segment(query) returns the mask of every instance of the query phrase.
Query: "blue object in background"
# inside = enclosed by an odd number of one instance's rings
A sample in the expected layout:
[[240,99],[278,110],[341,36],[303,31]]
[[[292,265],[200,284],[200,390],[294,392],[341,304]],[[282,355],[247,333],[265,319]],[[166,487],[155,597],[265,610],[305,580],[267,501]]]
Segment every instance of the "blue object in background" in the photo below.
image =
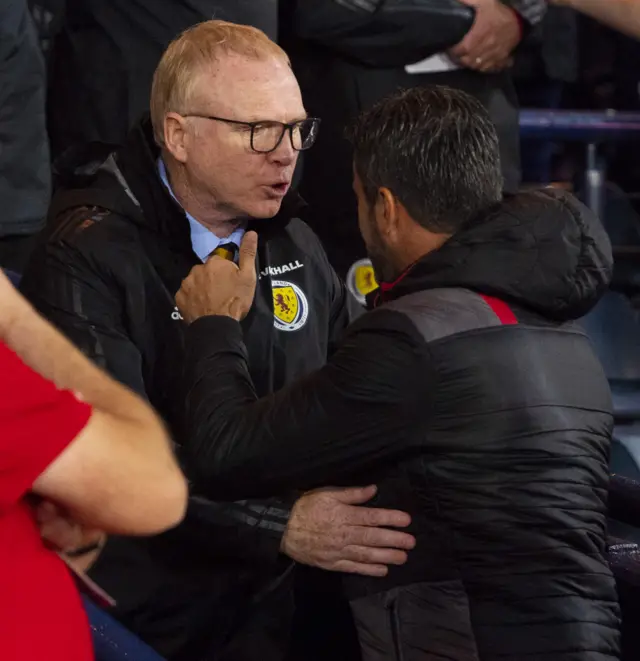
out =
[[18,287],[20,280],[20,275],[14,272],[9,270],[3,269],[4,272],[14,285],[16,287]]
[[84,604],[90,623],[96,661],[166,661],[152,649],[105,612],[99,608],[87,598],[83,597]]

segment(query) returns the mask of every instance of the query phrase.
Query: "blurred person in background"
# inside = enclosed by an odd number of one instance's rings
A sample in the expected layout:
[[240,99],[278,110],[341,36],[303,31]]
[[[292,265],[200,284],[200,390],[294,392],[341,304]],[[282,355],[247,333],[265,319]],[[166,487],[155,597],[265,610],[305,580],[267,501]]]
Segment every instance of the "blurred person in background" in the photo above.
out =
[[[88,552],[97,551],[104,533],[139,535],[157,534],[181,522],[187,503],[187,484],[174,458],[165,429],[150,407],[98,369],[33,310],[0,271],[0,510],[0,651],[3,661],[90,661],[93,657],[90,630],[71,574],[55,553],[43,544],[36,522],[41,521],[44,531],[54,532],[55,521],[60,519],[76,533],[71,540]],[[73,565],[74,548],[67,548],[67,561]]]
[[[398,13],[394,2],[389,4],[389,25],[381,23],[387,6],[385,1],[285,0],[281,4],[281,26],[282,44],[289,51],[309,112],[323,118],[323,133],[316,149],[304,158],[301,193],[310,206],[308,220],[323,242],[334,266],[353,292],[355,269],[366,253],[356,225],[356,202],[351,186],[351,149],[343,132],[361,111],[395,90],[433,84],[447,85],[471,93],[488,109],[498,132],[505,191],[516,192],[521,181],[519,142],[518,105],[510,70],[513,54],[522,40],[543,17],[546,6],[545,0],[515,0],[505,3],[494,0],[464,0],[476,13],[467,32],[438,50],[429,49],[434,30],[429,28],[433,12],[439,15],[437,26],[441,33],[446,27],[445,17],[453,25],[460,23],[459,14],[466,6],[451,0],[437,0],[415,3]],[[420,60],[406,37],[407,21],[421,28],[427,57]],[[370,42],[370,53],[362,57],[362,41]],[[369,286],[354,292],[361,298]],[[429,20],[420,21],[421,10]],[[382,27],[373,31],[374,24]]]
[[[183,359],[185,326],[175,305],[175,294],[191,269],[219,251],[234,260],[245,229],[260,228],[259,260],[260,286],[245,327],[255,385],[265,396],[323,365],[349,320],[346,294],[315,234],[297,216],[302,201],[290,188],[299,152],[313,147],[319,127],[318,119],[308,116],[286,54],[260,30],[221,21],[207,21],[186,31],[169,46],[156,70],[151,95],[151,117],[142,118],[116,153],[107,145],[93,145],[62,159],[57,169],[62,181],[52,204],[48,226],[22,280],[22,289],[39,310],[100,366],[150,401],[169,422],[183,413],[172,389]],[[291,632],[293,560],[327,570],[384,575],[388,564],[404,562],[414,539],[400,530],[410,522],[404,513],[358,507],[375,495],[372,488],[331,489],[311,494],[281,493],[266,499],[216,503],[193,491],[185,523],[173,532],[152,539],[110,538],[88,574],[118,601],[114,615],[171,661],[216,661],[278,660],[284,657]]]
[[54,159],[70,147],[94,140],[120,146],[135,122],[148,108],[153,73],[166,47],[184,29],[206,20],[215,18],[258,27],[275,39],[277,32],[277,0],[116,0],[67,0],[61,29],[53,41],[51,54],[48,108],[51,146]]
[[26,262],[33,243],[33,236],[43,227],[50,198],[51,175],[45,117],[45,67],[39,43],[26,0],[3,0],[0,4],[0,198],[3,213],[0,218],[0,266],[19,272]]
[[[566,7],[550,6],[543,19],[532,31],[530,37],[515,54],[513,73],[519,102],[522,107],[540,109],[560,109],[567,89],[578,80],[578,27],[576,13]],[[546,184],[554,181],[555,170],[554,165],[555,157],[560,150],[560,146],[556,141],[533,139],[521,141],[523,183],[528,184]]]
[[571,8],[580,12],[600,22],[633,38],[640,39],[640,2],[636,0],[549,0],[549,4]]

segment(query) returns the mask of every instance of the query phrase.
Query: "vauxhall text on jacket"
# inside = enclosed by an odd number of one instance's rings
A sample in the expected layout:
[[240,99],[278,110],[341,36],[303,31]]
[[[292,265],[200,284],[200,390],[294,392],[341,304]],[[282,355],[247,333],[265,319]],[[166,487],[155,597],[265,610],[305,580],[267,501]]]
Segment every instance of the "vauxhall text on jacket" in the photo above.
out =
[[609,241],[595,216],[567,194],[546,191],[516,195],[415,264],[398,282],[378,295],[377,307],[354,323],[327,366],[277,393],[260,398],[251,380],[241,326],[227,317],[207,317],[190,326],[181,392],[186,399],[185,435],[189,440],[197,485],[212,498],[234,498],[247,493],[256,496],[292,488],[309,489],[325,483],[378,483],[378,505],[409,511],[417,544],[405,566],[391,568],[386,579],[345,578],[366,661],[454,659],[461,661],[521,661],[527,657],[552,661],[615,661],[619,646],[617,597],[605,550],[609,444],[613,425],[609,385],[587,339],[576,321],[596,304],[610,281],[612,262]]
[[[185,327],[173,299],[181,283],[198,260],[192,250],[186,215],[162,185],[156,170],[157,149],[153,143],[150,124],[146,120],[134,130],[125,147],[110,156],[106,149],[94,147],[75,164],[63,163],[58,174],[65,187],[54,198],[48,229],[23,278],[23,290],[37,308],[95,361],[128,386],[145,396],[170,423],[179,402],[171,390],[183,362]],[[147,540],[111,539],[91,573],[94,579],[118,600],[117,616],[170,659],[191,659],[217,651],[271,590],[282,583],[292,564],[278,553],[293,497],[282,491],[283,498],[215,504],[195,490],[185,523],[175,531]],[[263,396],[324,365],[330,345],[348,322],[344,292],[315,236],[295,215],[297,200],[289,198],[276,218],[255,223],[260,236],[258,263],[260,278],[253,309],[244,324],[252,365],[252,379]],[[269,659],[269,649],[251,649],[256,658]],[[266,607],[286,612],[286,605]],[[178,433],[173,435],[181,446],[185,441]]]

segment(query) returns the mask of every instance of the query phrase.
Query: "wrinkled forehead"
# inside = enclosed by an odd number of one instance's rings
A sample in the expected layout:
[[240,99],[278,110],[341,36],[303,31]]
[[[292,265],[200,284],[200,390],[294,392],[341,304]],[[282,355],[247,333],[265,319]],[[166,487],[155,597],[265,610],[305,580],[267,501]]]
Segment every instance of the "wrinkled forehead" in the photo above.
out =
[[205,107],[196,110],[244,121],[273,120],[287,122],[302,118],[306,115],[302,100],[299,85],[290,67],[286,61],[272,57],[262,60],[233,55],[225,55],[214,64],[199,73],[194,84],[193,100]]

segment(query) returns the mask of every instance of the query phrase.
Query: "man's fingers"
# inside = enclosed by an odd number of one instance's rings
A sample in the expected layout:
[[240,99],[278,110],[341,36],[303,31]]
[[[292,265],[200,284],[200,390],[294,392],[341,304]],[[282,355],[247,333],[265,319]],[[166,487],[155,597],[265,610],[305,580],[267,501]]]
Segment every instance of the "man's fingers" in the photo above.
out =
[[480,52],[476,52],[460,58],[460,63],[467,68],[485,73],[492,71],[500,70],[505,67],[510,58],[507,52],[499,48],[493,48]]
[[193,267],[187,276],[183,281],[183,285],[185,282],[190,283],[196,281],[202,277],[202,275],[206,273],[207,269],[207,264],[215,260],[220,260],[227,261],[220,257],[216,256],[212,256],[203,264],[199,264]]
[[367,527],[355,528],[353,534],[353,539],[348,538],[346,542],[371,547],[378,547],[393,548],[407,550],[411,550],[415,547],[416,543],[415,537],[408,533],[387,528]]
[[376,565],[364,564],[346,560],[335,563],[332,567],[328,568],[332,571],[375,577],[385,577],[388,573],[388,568],[384,565]]
[[379,527],[379,526],[403,528],[409,526],[411,522],[411,518],[407,513],[395,510],[361,507],[354,508],[349,509],[345,522],[347,525],[368,526]]
[[486,32],[486,27],[477,11],[476,17],[472,26],[462,40],[448,52],[456,58],[460,58],[477,53],[481,48],[487,37]]
[[465,37],[463,40],[449,51],[450,55],[457,59],[462,60],[462,58],[467,57],[473,46],[473,41]]
[[369,527],[347,526],[343,531],[342,542],[344,546],[353,545],[382,548],[391,548],[403,550],[411,550],[415,547],[416,543],[415,537],[408,533],[384,528]]
[[55,520],[62,516],[63,516],[62,511],[57,505],[50,501],[43,501],[35,507],[36,518],[37,522],[41,524],[47,523]]
[[483,73],[494,69],[496,60],[491,59],[477,58],[463,58],[459,61],[463,66],[469,69]]
[[332,490],[332,489],[328,490],[336,500],[342,503],[352,505],[358,505],[367,502],[373,498],[377,491],[377,487],[374,485],[364,487],[358,487]]
[[244,276],[249,276],[255,278],[255,261],[257,252],[258,238],[257,232],[250,231],[245,233],[242,240],[239,251],[239,266],[240,270]]
[[83,531],[79,525],[64,519],[57,519],[40,525],[40,532],[42,537],[54,548],[64,550],[82,545],[83,535]]
[[345,558],[360,564],[401,565],[407,561],[408,557],[406,552],[391,548],[373,548],[365,546],[360,546],[352,545],[343,549],[341,553]]
[[500,57],[504,57],[508,54],[501,44],[490,37],[478,41],[472,44],[470,42],[468,48],[456,55],[461,63],[467,66],[475,64],[477,66],[484,62],[497,59]]

